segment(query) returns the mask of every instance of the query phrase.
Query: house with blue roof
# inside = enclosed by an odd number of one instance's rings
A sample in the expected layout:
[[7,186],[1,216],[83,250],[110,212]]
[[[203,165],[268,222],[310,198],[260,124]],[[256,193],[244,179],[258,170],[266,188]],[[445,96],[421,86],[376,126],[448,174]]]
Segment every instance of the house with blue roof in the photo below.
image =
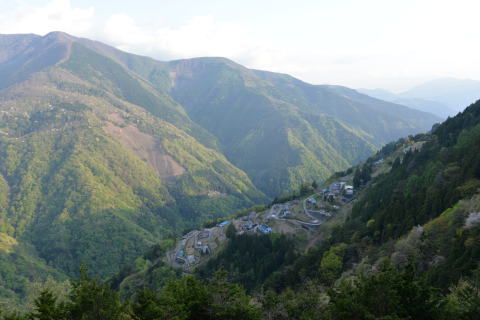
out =
[[266,225],[259,225],[258,228],[262,233],[267,234],[271,233],[271,229],[272,231],[271,227],[270,227]]
[[230,224],[232,222],[228,220],[227,220],[222,222],[217,226],[222,227],[224,227]]

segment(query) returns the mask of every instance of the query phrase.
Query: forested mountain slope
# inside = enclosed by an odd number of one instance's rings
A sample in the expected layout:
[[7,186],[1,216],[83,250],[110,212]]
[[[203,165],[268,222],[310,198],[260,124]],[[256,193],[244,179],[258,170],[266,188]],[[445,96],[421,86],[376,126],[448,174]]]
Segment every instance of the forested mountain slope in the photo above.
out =
[[353,93],[346,88],[310,86],[292,78],[250,70],[223,58],[210,58],[163,62],[122,52],[100,43],[55,32],[42,37],[34,35],[1,35],[0,40],[0,255],[3,264],[0,284],[4,296],[23,296],[29,283],[44,279],[49,275],[60,280],[77,273],[79,265],[83,262],[98,276],[105,277],[113,274],[147,248],[165,237],[257,203],[261,203],[305,181],[326,178],[332,171],[344,169],[365,158],[389,138],[427,130],[438,118]]
[[[290,190],[303,181],[326,178],[331,172],[342,169],[363,159],[384,143],[405,135],[429,130],[432,124],[440,120],[434,116],[368,97],[346,88],[331,86],[313,86],[286,75],[250,70],[224,58],[204,58],[165,62],[126,53],[101,43],[85,39],[79,39],[63,33],[52,33],[44,37],[15,35],[2,37],[8,51],[16,50],[27,58],[16,58],[5,63],[7,73],[9,66],[22,64],[20,75],[8,76],[5,81],[24,77],[37,69],[39,64],[46,66],[59,61],[53,58],[63,52],[74,53],[64,66],[88,81],[92,76],[92,69],[108,82],[94,82],[101,87],[114,85],[117,96],[141,107],[182,129],[206,146],[222,152],[230,162],[247,173],[258,188],[271,196]],[[28,50],[22,51],[26,45],[18,45],[11,49],[13,40],[27,44]],[[48,60],[35,58],[48,56]]]
[[[417,275],[426,278],[428,284],[444,290],[463,278],[475,277],[480,261],[480,226],[478,216],[480,205],[480,101],[471,105],[462,113],[446,121],[434,129],[432,134],[419,135],[388,144],[373,157],[359,167],[375,172],[375,176],[360,193],[345,221],[334,226],[329,237],[290,266],[281,270],[267,282],[275,288],[294,287],[308,279],[319,279],[328,284],[332,279],[371,272],[378,269],[384,259],[389,258],[395,267],[401,268],[409,265],[415,268]],[[338,258],[333,276],[322,278],[322,267],[329,252],[337,254]],[[381,159],[389,163],[388,171],[378,174],[374,163]]]
[[[479,266],[480,252],[480,100],[467,108],[464,112],[434,128],[432,133],[406,137],[387,145],[364,163],[347,171],[336,173],[329,181],[352,181],[357,186],[355,200],[347,203],[327,199],[342,209],[316,231],[309,230],[309,239],[290,235],[243,233],[230,224],[227,229],[224,250],[210,260],[215,263],[199,266],[201,272],[181,276],[165,264],[165,248],[173,243],[153,247],[136,260],[130,271],[141,270],[136,274],[129,274],[129,268],[108,283],[118,288],[118,281],[124,279],[139,290],[131,292],[128,299],[122,300],[107,286],[85,276],[76,281],[67,304],[56,304],[52,298],[36,305],[41,314],[43,306],[53,306],[53,314],[77,314],[88,315],[98,309],[119,319],[148,319],[177,317],[181,319],[344,319],[477,319],[480,308]],[[93,306],[87,301],[107,296]],[[224,270],[206,270],[216,266]],[[317,198],[321,192],[307,196]],[[172,278],[166,283],[158,280]]]
[[[102,277],[118,272],[121,265],[164,237],[209,219],[213,219],[252,204],[265,201],[266,197],[254,186],[246,174],[231,164],[222,154],[200,142],[186,131],[215,143],[208,133],[190,120],[179,105],[152,89],[148,84],[113,61],[78,45],[62,34],[52,35],[32,41],[25,53],[12,54],[1,66],[15,65],[16,72],[10,79],[20,80],[11,85],[5,82],[0,93],[0,234],[3,243],[18,243],[0,252],[6,264],[13,263],[12,255],[17,255],[26,261],[41,274],[29,280],[45,278],[49,274],[77,274],[81,261]],[[15,289],[20,296],[28,281],[23,277],[27,274],[14,266],[3,269],[1,285],[6,292]],[[52,58],[50,51],[59,48],[58,59],[45,61],[36,58],[45,56]],[[54,267],[57,271],[41,272],[41,262]],[[46,49],[42,47],[43,41],[50,41]]]
[[192,118],[206,128],[218,138],[227,157],[237,166],[247,172],[257,186],[272,196],[312,178],[325,179],[332,172],[356,163],[384,143],[410,133],[429,130],[429,126],[439,119],[434,116],[397,105],[370,98],[343,87],[310,85],[286,75],[250,70],[225,59],[215,58],[200,58],[172,62],[172,94],[185,108]]
[[440,121],[438,117],[359,94],[347,88],[335,86],[314,86],[285,75],[248,69],[225,58],[199,58],[167,62],[161,62],[145,57],[128,54],[100,43],[86,39],[75,40],[93,51],[109,57],[141,77],[163,94],[169,95],[184,107],[189,116],[216,138],[215,143],[201,135],[195,135],[203,143],[219,148],[232,163],[246,172],[258,188],[272,197],[295,187],[304,181],[327,178],[332,171],[339,170],[364,159],[381,145],[402,136],[429,130],[433,123]]

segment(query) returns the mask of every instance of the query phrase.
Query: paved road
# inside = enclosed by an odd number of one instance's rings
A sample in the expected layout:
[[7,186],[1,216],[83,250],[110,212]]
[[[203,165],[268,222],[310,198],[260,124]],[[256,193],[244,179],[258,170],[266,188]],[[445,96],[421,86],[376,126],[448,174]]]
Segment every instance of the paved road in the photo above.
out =
[[316,193],[308,197],[303,200],[303,207],[305,214],[313,220],[317,220],[318,222],[318,219],[311,215],[311,213],[315,213],[324,214],[322,211],[310,210],[307,209],[307,204],[306,206],[307,199],[314,197],[321,194],[321,192],[317,193]]
[[[319,222],[318,219],[317,219],[309,214],[307,214],[308,217],[312,219],[312,221],[311,222],[307,222],[293,218],[281,218],[276,214],[278,213],[274,210],[274,206],[272,206],[272,207],[270,210],[270,216],[271,216],[278,220],[285,221],[294,221],[301,224],[305,225],[314,226],[318,226],[322,224],[322,222]],[[305,202],[304,204],[304,210],[305,208]],[[276,206],[282,206],[280,204]]]

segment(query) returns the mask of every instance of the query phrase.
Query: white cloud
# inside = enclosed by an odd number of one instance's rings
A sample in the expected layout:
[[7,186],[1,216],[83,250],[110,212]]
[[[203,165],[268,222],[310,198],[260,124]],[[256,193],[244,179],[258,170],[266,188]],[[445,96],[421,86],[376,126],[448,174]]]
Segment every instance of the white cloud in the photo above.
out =
[[160,59],[175,59],[202,56],[221,56],[228,57],[242,63],[252,64],[256,65],[271,54],[268,48],[247,29],[239,24],[227,21],[220,21],[208,16],[198,16],[177,27],[155,27],[138,25],[135,20],[126,14],[113,14],[106,22],[103,29],[103,38],[116,46],[125,50],[154,56]]
[[[68,0],[52,0],[46,4],[34,6],[22,4],[9,12],[0,12],[0,33],[31,33],[44,34],[54,30],[58,30],[104,42],[126,51],[151,56],[158,59],[165,60],[205,56],[224,56],[252,68],[288,73],[309,82],[342,84],[354,87],[384,87],[392,89],[404,89],[424,80],[443,76],[480,78],[480,46],[477,40],[476,14],[480,9],[480,2],[476,0],[436,0],[388,2],[382,0],[350,1],[339,1],[339,7],[314,3],[304,8],[292,5],[273,13],[270,9],[263,17],[261,13],[247,11],[229,20],[212,15],[202,16],[188,15],[181,24],[175,16],[169,19],[172,24],[166,25],[160,14],[155,22],[147,22],[127,10],[116,12],[112,8],[98,16],[94,8],[77,8]],[[252,2],[246,1],[242,9],[252,6]],[[246,19],[245,14],[257,17]]]
[[[302,60],[298,58],[300,54],[277,48],[265,38],[258,37],[249,29],[238,23],[215,19],[210,16],[198,16],[176,27],[166,27],[144,26],[140,25],[129,15],[123,13],[113,15],[105,22],[101,36],[102,40],[113,45],[118,48],[127,51],[150,56],[162,60],[167,60],[208,56],[217,56],[226,57],[246,66],[252,68],[303,75],[312,69],[311,65],[301,65]],[[314,60],[311,56],[305,59]]]
[[145,50],[152,45],[155,39],[151,36],[148,36],[136,23],[131,17],[125,14],[114,14],[106,21],[103,30],[103,37],[116,46],[128,50],[135,50],[136,52]]
[[34,33],[43,35],[51,31],[62,31],[74,34],[86,34],[91,28],[94,15],[94,8],[83,9],[73,8],[69,0],[54,0],[41,7],[36,7],[28,5],[21,5],[11,12],[0,13],[0,33],[4,34],[13,33]]

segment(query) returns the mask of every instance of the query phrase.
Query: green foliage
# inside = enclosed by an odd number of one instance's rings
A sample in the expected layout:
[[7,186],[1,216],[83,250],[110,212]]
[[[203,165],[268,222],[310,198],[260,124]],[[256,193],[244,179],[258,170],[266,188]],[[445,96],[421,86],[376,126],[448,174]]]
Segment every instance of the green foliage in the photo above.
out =
[[112,291],[109,287],[97,280],[89,277],[85,268],[81,268],[80,277],[79,279],[72,281],[72,288],[69,299],[66,305],[68,318],[74,320],[78,319],[79,320],[122,319],[125,312],[124,308],[116,293]]
[[206,265],[198,270],[198,274],[204,278],[212,275],[216,270],[223,269],[229,272],[229,276],[232,281],[240,284],[250,291],[257,288],[276,270],[285,265],[290,263],[295,259],[296,255],[293,241],[284,235],[251,235],[243,234],[229,238],[231,239],[217,257],[210,259]]
[[[257,190],[245,173],[229,163],[225,157],[215,150],[215,138],[190,120],[181,107],[165,94],[157,92],[148,84],[115,61],[75,43],[68,58],[61,64],[32,75],[29,82],[13,86],[2,95],[0,122],[0,203],[0,297],[20,301],[28,295],[27,288],[34,279],[40,281],[53,274],[55,279],[60,279],[64,273],[75,277],[80,262],[85,262],[95,275],[105,278],[113,275],[138,258],[138,254],[160,240],[209,219],[221,218],[235,211],[266,200],[265,196]],[[185,169],[185,173],[177,178],[162,179],[146,162],[104,131],[104,126],[112,114],[122,119],[118,129],[133,126],[143,133],[151,136],[161,149]],[[173,272],[162,265],[160,274],[148,275],[157,282],[166,282],[169,277],[158,279]],[[10,253],[18,242],[32,252],[27,254]],[[147,264],[137,259],[137,267],[148,268]],[[20,97],[15,92],[20,89],[24,94]],[[200,141],[213,148],[205,147]]]
[[[310,185],[302,185],[303,181],[324,180],[334,171],[342,170],[363,159],[383,143],[395,137],[431,126],[431,120],[339,87],[309,85],[286,76],[249,70],[224,59],[211,58],[161,63],[60,34],[51,34],[0,66],[2,94],[0,124],[0,293],[2,305],[27,301],[39,283],[50,277],[59,281],[76,274],[78,263],[85,262],[96,276],[104,278],[122,271],[109,282],[125,296],[133,294],[139,285],[157,289],[179,274],[161,261],[167,245],[156,246],[140,258],[138,253],[184,229],[227,216],[232,212],[268,200],[257,187],[272,196],[301,187],[300,191],[274,200],[278,202],[311,193]],[[258,289],[267,281],[276,289],[299,286],[313,273],[326,275],[321,285],[328,285],[358,258],[357,249],[365,245],[381,245],[404,234],[414,225],[428,221],[462,198],[475,194],[480,178],[478,107],[472,106],[464,114],[436,127],[434,137],[409,137],[408,143],[430,138],[423,150],[397,158],[391,172],[380,178],[355,207],[353,216],[344,227],[337,228],[328,242],[297,258],[292,242],[284,236],[237,237],[229,231],[230,242],[225,250],[205,268],[202,275],[208,277],[222,266],[230,272],[229,278],[251,290]],[[158,294],[145,294],[144,301],[155,300],[164,317],[257,318],[258,310],[241,288],[217,277],[214,282],[204,283],[191,277],[171,282]],[[60,294],[57,299],[48,291],[40,291],[32,318],[120,319],[132,317],[130,307],[108,286],[83,274],[75,282],[66,303]],[[153,140],[154,146],[184,169],[184,174],[161,178],[145,160],[105,131],[108,123],[116,129],[135,128]],[[470,271],[478,258],[477,229],[473,228],[455,234],[445,269],[439,268],[432,277],[441,278],[452,267],[453,280]],[[281,304],[288,316],[315,317],[319,314],[309,310],[320,303],[304,295],[296,301]],[[368,162],[356,176],[357,185],[366,184],[370,179],[372,165]],[[362,242],[337,250],[338,243],[348,243],[352,238]],[[395,146],[386,147],[376,155],[390,155]],[[191,297],[190,286],[200,295]],[[23,318],[12,313],[5,318]]]
[[[473,271],[477,269],[480,256],[480,231],[474,214],[480,210],[478,181],[480,177],[480,146],[477,126],[480,121],[480,101],[456,117],[464,120],[452,120],[438,126],[433,134],[414,137],[392,144],[397,150],[390,146],[382,152],[395,160],[390,171],[377,176],[361,192],[345,222],[332,227],[327,238],[316,248],[312,248],[298,257],[294,262],[279,269],[263,284],[280,292],[286,288],[296,288],[307,279],[312,279],[328,286],[337,281],[341,273],[345,276],[376,268],[379,260],[390,256],[397,267],[402,267],[411,264],[428,279],[428,284],[444,290],[463,277],[470,277]],[[347,244],[343,255],[336,255],[329,251],[342,243]],[[362,171],[372,165],[371,161],[357,168],[356,175],[360,181]],[[455,126],[466,125],[461,129]]]
[[260,319],[258,307],[251,303],[251,298],[246,295],[242,288],[237,285],[226,282],[224,273],[218,273],[206,284],[191,276],[185,276],[178,280],[171,282],[157,295],[147,289],[138,293],[132,306],[133,314],[136,319],[218,319],[243,319],[247,320]]
[[35,301],[35,311],[29,316],[33,319],[44,320],[57,320],[68,319],[66,314],[65,305],[57,303],[57,299],[52,292],[46,290],[41,292],[39,296]]
[[343,268],[343,255],[346,248],[346,244],[341,244],[336,246],[332,247],[324,253],[322,259],[320,263],[320,269],[321,277],[325,283],[331,283],[339,277],[341,272]]
[[329,293],[331,299],[330,306],[331,315],[333,319],[425,319],[437,319],[440,314],[438,308],[440,298],[434,289],[430,287],[420,279],[416,278],[412,269],[408,269],[400,272],[395,270],[388,264],[383,266],[381,271],[371,276],[362,276],[352,282],[347,280],[343,281],[339,286],[331,289]]
[[443,316],[444,319],[472,320],[478,317],[480,310],[480,287],[478,279],[470,280],[464,279],[460,280],[458,284],[450,289],[450,293],[445,297],[445,313]]
[[263,313],[265,319],[296,319],[300,320],[319,319],[328,319],[329,317],[327,306],[329,298],[322,287],[312,282],[306,282],[302,288],[296,291],[289,289],[286,290],[280,294],[276,294],[275,292],[270,290],[260,296],[259,299],[262,305]]
[[[449,120],[440,125],[419,151],[411,151],[405,152],[401,160],[397,157],[390,172],[378,177],[372,187],[368,189],[364,197],[355,203],[352,212],[352,217],[338,233],[335,241],[344,241],[352,236],[353,232],[359,232],[360,238],[368,237],[377,243],[384,243],[390,239],[399,237],[407,232],[415,225],[423,224],[439,215],[443,211],[452,206],[460,199],[469,197],[478,191],[478,179],[480,175],[480,162],[479,135],[476,123],[480,120],[479,112],[480,104],[477,103],[455,118],[464,120]],[[464,123],[469,125],[461,129],[454,127],[452,123]],[[360,227],[372,219],[376,222],[371,227]],[[356,172],[356,176],[363,176],[363,170]],[[445,128],[449,128],[452,132],[448,133]]]
[[62,281],[66,281],[67,277],[65,275],[51,267],[47,266],[43,260],[38,258],[32,249],[23,245],[17,245],[10,253],[0,252],[0,309],[7,310],[15,310],[20,304],[28,308],[32,303],[33,299],[38,293],[37,287],[48,287],[55,289],[55,293],[61,293],[63,289]]
[[272,319],[292,319],[296,320],[321,319],[329,320],[364,319],[463,319],[468,320],[477,318],[480,306],[478,282],[468,279],[463,279],[446,295],[442,295],[436,288],[432,287],[409,266],[403,270],[398,270],[385,261],[375,273],[340,281],[334,286],[327,289],[315,282],[308,281],[298,290],[287,289],[280,293],[269,290],[260,293],[255,297],[247,295],[241,286],[227,281],[227,273],[223,271],[216,272],[209,280],[201,281],[190,274],[171,281],[157,293],[148,289],[142,289],[136,292],[133,300],[120,300],[117,294],[96,280],[89,278],[83,270],[79,279],[73,281],[73,285],[68,300],[60,303],[50,291],[42,291],[35,300],[35,311],[23,315],[16,313],[0,313],[0,320],[107,319],[111,320],[202,319],[218,320],[222,319],[243,320]]
[[226,230],[226,237],[229,239],[234,239],[236,237],[236,233],[237,231],[232,222],[231,224],[229,224]]
[[172,96],[184,106],[189,116],[216,136],[226,156],[238,167],[247,172],[257,187],[271,197],[288,192],[304,181],[325,180],[333,172],[345,169],[364,159],[382,144],[417,130],[412,128],[422,127],[427,131],[436,120],[430,121],[398,106],[387,106],[378,100],[370,99],[346,88],[327,86],[313,86],[284,75],[248,70],[225,59],[203,58],[171,62],[170,67],[175,73],[175,84],[172,88]]
[[372,165],[368,163],[363,165],[361,169],[357,167],[354,174],[353,180],[353,184],[354,188],[358,188],[364,185],[370,181],[371,180],[372,166]]

